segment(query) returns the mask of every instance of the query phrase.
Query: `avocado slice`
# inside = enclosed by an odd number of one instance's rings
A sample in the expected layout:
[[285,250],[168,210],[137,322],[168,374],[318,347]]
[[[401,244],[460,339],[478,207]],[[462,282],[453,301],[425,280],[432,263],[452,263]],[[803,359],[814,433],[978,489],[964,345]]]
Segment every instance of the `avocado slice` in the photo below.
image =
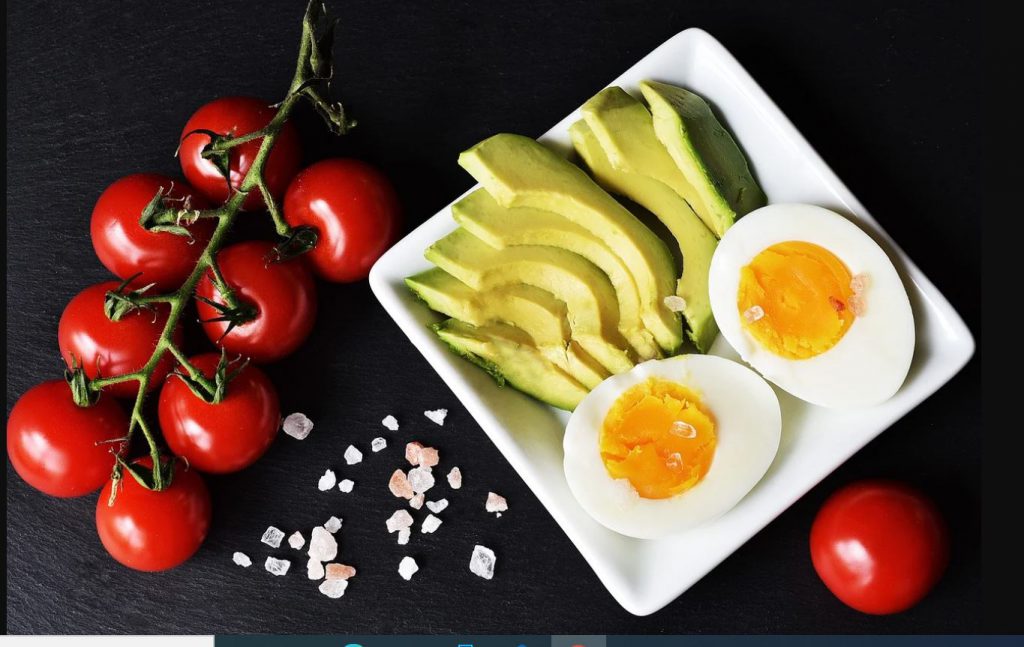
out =
[[550,361],[568,373],[587,388],[592,389],[610,374],[572,338],[568,322],[566,305],[544,290],[526,284],[513,284],[490,290],[478,292],[441,269],[436,267],[405,279],[406,285],[432,309],[450,317],[478,326],[494,323],[505,323],[519,328],[531,337],[540,352]]
[[655,321],[658,313],[652,311],[642,312],[639,294],[632,275],[623,261],[601,240],[584,228],[556,213],[527,207],[505,208],[498,204],[485,189],[479,189],[452,205],[453,218],[467,230],[493,247],[501,248],[517,245],[544,245],[562,248],[580,255],[599,267],[609,278],[615,290],[619,307],[619,329],[637,352],[641,360],[660,358],[662,354],[652,334],[644,326],[642,314]]
[[503,324],[492,324],[478,327],[452,319],[431,326],[441,340],[454,352],[484,369],[502,386],[506,383],[539,400],[558,408],[570,411],[574,409],[588,392],[586,388],[564,371],[545,359],[531,342],[529,335],[514,327]]
[[674,293],[675,269],[671,255],[664,243],[631,213],[601,188],[583,171],[533,139],[515,134],[498,134],[483,141],[460,155],[458,163],[475,178],[499,204],[505,207],[526,207],[555,212],[585,228],[605,243],[626,265],[633,276],[641,301],[641,311],[655,314],[645,324],[667,355],[677,353],[683,338],[679,317],[664,305],[664,298]]
[[702,353],[709,349],[718,332],[711,310],[708,289],[708,273],[717,240],[686,202],[684,192],[693,190],[655,134],[651,115],[643,104],[618,88],[608,88],[583,105],[584,120],[576,123],[569,130],[575,148],[599,183],[609,191],[625,196],[652,212],[666,227],[676,241],[683,259],[683,271],[675,292],[686,301],[683,314],[689,326],[688,335]]
[[720,123],[705,100],[699,96],[682,88],[652,81],[641,81],[640,88],[653,116],[654,128],[657,136],[695,191],[695,202],[690,205],[719,238],[737,218],[765,204],[766,196],[753,178],[746,159],[731,135]]
[[519,246],[495,249],[463,229],[459,228],[431,245],[424,254],[428,260],[478,291],[484,291],[511,284],[524,283],[547,291],[567,305],[567,315],[573,338],[611,373],[620,373],[630,369],[635,363],[636,354],[618,329],[619,313],[614,288],[601,270],[579,255],[559,248],[543,246]]

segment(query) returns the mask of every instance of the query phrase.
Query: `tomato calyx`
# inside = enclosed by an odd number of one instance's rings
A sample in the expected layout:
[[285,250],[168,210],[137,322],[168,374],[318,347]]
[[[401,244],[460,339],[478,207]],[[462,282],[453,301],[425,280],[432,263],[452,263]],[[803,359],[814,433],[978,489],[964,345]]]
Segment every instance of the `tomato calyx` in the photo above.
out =
[[[255,306],[234,298],[235,304],[221,303],[199,295],[195,295],[195,299],[216,309],[219,315],[208,319],[200,319],[200,323],[219,322],[227,322],[228,324],[218,342],[222,339],[236,327],[256,319],[259,313]],[[225,292],[221,291],[222,297]]]
[[64,377],[70,387],[73,401],[77,406],[85,408],[94,405],[98,400],[100,396],[100,392],[90,388],[89,380],[82,364],[77,357],[72,356],[71,366],[64,371]]
[[276,245],[266,259],[268,263],[274,263],[283,262],[302,255],[315,248],[319,240],[319,233],[315,228],[307,225],[291,227],[286,237]]
[[139,221],[140,226],[148,231],[156,233],[169,233],[187,238],[190,242],[194,240],[192,232],[187,228],[203,217],[210,217],[218,215],[217,210],[204,210],[193,208],[191,194],[187,194],[180,198],[174,198],[169,195],[173,186],[166,191],[161,187],[142,211]]
[[104,313],[110,320],[115,322],[120,321],[123,317],[136,310],[146,309],[155,312],[153,303],[161,297],[154,298],[144,294],[154,287],[155,283],[151,283],[136,289],[128,289],[132,282],[143,273],[140,272],[123,281],[116,289],[107,292],[104,299]]
[[226,397],[228,385],[248,366],[250,359],[238,357],[230,361],[225,350],[221,349],[220,357],[212,378],[208,378],[197,369],[189,363],[184,365],[185,371],[176,368],[170,375],[182,380],[194,395],[205,402],[211,404],[218,404]]
[[111,476],[112,484],[111,492],[107,505],[113,505],[120,486],[120,481],[123,477],[122,471],[126,470],[139,485],[150,491],[163,491],[170,487],[173,481],[174,471],[178,457],[172,456],[168,459],[155,462],[151,470],[142,469],[138,461],[128,462],[119,454],[115,454],[116,466]]

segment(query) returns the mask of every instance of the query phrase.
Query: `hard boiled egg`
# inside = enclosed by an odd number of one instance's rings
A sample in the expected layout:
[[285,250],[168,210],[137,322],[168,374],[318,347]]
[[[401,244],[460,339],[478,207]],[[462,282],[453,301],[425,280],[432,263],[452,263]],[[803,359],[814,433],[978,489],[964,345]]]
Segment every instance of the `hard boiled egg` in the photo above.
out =
[[774,460],[780,442],[781,416],[778,400],[772,388],[756,373],[736,362],[715,356],[687,355],[641,363],[629,371],[607,378],[584,398],[571,415],[564,437],[564,471],[571,490],[582,507],[598,522],[619,533],[636,538],[658,538],[702,524],[732,509],[760,480]]
[[720,241],[710,266],[709,291],[713,314],[722,334],[746,362],[782,389],[805,401],[827,407],[863,407],[881,403],[895,394],[905,380],[913,357],[915,334],[913,315],[904,285],[888,256],[871,237],[841,215],[817,206],[801,204],[776,204],[752,211],[731,227]]

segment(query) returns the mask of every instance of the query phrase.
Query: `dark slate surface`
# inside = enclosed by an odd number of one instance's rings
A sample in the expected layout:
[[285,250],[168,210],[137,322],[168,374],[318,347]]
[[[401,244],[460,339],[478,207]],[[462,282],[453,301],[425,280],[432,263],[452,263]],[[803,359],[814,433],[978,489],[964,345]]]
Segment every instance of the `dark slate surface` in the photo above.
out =
[[[130,572],[106,557],[91,519],[96,499],[54,500],[33,492],[7,467],[7,623],[12,632],[352,632],[488,632],[587,633],[676,632],[964,632],[980,628],[979,367],[976,359],[950,384],[850,461],[679,599],[654,616],[636,619],[619,608],[539,503],[377,304],[366,285],[321,286],[321,314],[311,341],[294,356],[270,368],[286,409],[307,411],[319,425],[303,444],[282,437],[260,464],[240,474],[210,479],[217,514],[206,547],[187,565],[159,576]],[[498,129],[537,135],[666,38],[688,26],[703,26],[731,49],[852,189],[976,329],[979,324],[980,228],[975,195],[980,176],[978,77],[974,71],[977,19],[950,3],[816,2],[678,2],[594,3],[563,1],[530,3],[434,3],[330,2],[343,19],[336,54],[342,95],[362,125],[344,141],[329,140],[308,112],[299,116],[310,157],[353,154],[376,163],[396,180],[411,229],[472,183],[454,162],[459,151]],[[78,289],[108,277],[89,247],[88,216],[99,192],[119,175],[140,171],[176,172],[172,151],[181,126],[195,107],[217,95],[243,93],[277,99],[291,76],[302,2],[45,2],[8,3],[7,402],[61,370],[54,337],[61,308]],[[843,606],[824,589],[811,568],[806,542],[813,513],[828,494],[853,479],[879,476],[900,478],[927,489],[942,505],[953,532],[953,560],[937,591],[917,608],[895,617],[866,617]],[[398,459],[396,445],[414,437],[436,444],[468,477],[438,533],[419,538],[412,550],[423,570],[408,584],[394,572],[403,551],[382,529],[394,501],[382,486]],[[341,555],[361,571],[343,600],[327,600],[304,578],[301,562],[289,577],[273,578],[259,568],[268,553],[258,538],[268,524],[307,531],[333,513],[347,518]],[[358,485],[354,495],[321,495],[314,487],[325,466],[338,466],[349,442],[366,445],[388,412],[406,422],[388,451],[351,470]],[[475,541],[500,552],[500,575],[490,583],[467,574],[466,562]],[[488,487],[506,494],[513,509],[498,521],[479,509]],[[434,428],[419,413],[442,405],[452,410],[445,430]],[[249,571],[231,565],[231,552],[243,549],[259,562]]]

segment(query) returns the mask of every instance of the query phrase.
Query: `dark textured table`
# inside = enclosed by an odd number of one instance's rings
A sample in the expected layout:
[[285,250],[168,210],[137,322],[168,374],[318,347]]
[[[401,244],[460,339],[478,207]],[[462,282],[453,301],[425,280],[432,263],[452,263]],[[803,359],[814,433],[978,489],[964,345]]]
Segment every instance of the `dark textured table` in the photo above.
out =
[[[7,468],[7,627],[11,632],[299,632],[303,633],[444,632],[627,633],[666,632],[960,632],[980,629],[980,377],[976,359],[947,386],[862,451],[674,603],[648,618],[633,618],[615,603],[562,532],[362,284],[320,286],[321,310],[313,336],[299,353],[269,368],[287,411],[306,411],[318,425],[304,443],[282,436],[259,464],[238,474],[210,479],[216,514],[207,543],[191,562],[166,574],[146,575],[121,568],[102,550],[93,525],[94,496],[62,501],[37,494]],[[342,19],[336,51],[339,93],[361,124],[345,139],[330,139],[307,110],[298,115],[309,158],[350,154],[373,161],[394,178],[405,206],[408,231],[472,184],[455,163],[458,152],[497,130],[537,135],[676,31],[701,25],[729,47],[861,200],[977,331],[980,320],[980,229],[976,186],[980,179],[980,77],[975,72],[978,20],[949,3],[703,2],[329,2]],[[7,406],[36,382],[60,375],[56,325],[63,306],[80,288],[108,277],[89,246],[88,217],[100,190],[121,175],[141,171],[178,172],[173,152],[182,124],[198,105],[221,94],[250,94],[277,100],[291,77],[303,2],[16,2],[8,3]],[[814,512],[828,494],[853,479],[878,476],[902,478],[936,497],[953,531],[953,557],[947,574],[933,594],[911,611],[892,617],[866,617],[843,606],[825,590],[811,568],[806,539]],[[416,537],[411,550],[423,568],[409,584],[394,572],[405,551],[383,529],[395,502],[384,486],[403,442],[414,437],[438,445],[447,464],[460,464],[468,479],[437,534]],[[258,540],[268,524],[305,531],[334,513],[345,518],[341,556],[360,570],[344,599],[320,596],[297,558],[288,577],[274,578],[261,569],[268,550]],[[353,495],[318,493],[316,479],[352,441],[365,448],[389,412],[404,422],[385,455],[370,455],[356,469]],[[476,541],[499,551],[499,574],[490,582],[469,575],[465,564]],[[480,508],[488,488],[507,495],[512,509],[496,521]],[[420,412],[439,406],[452,410],[444,430],[433,426]],[[246,571],[230,563],[233,550],[247,551],[258,563]],[[244,225],[245,235],[269,235],[265,222]]]

